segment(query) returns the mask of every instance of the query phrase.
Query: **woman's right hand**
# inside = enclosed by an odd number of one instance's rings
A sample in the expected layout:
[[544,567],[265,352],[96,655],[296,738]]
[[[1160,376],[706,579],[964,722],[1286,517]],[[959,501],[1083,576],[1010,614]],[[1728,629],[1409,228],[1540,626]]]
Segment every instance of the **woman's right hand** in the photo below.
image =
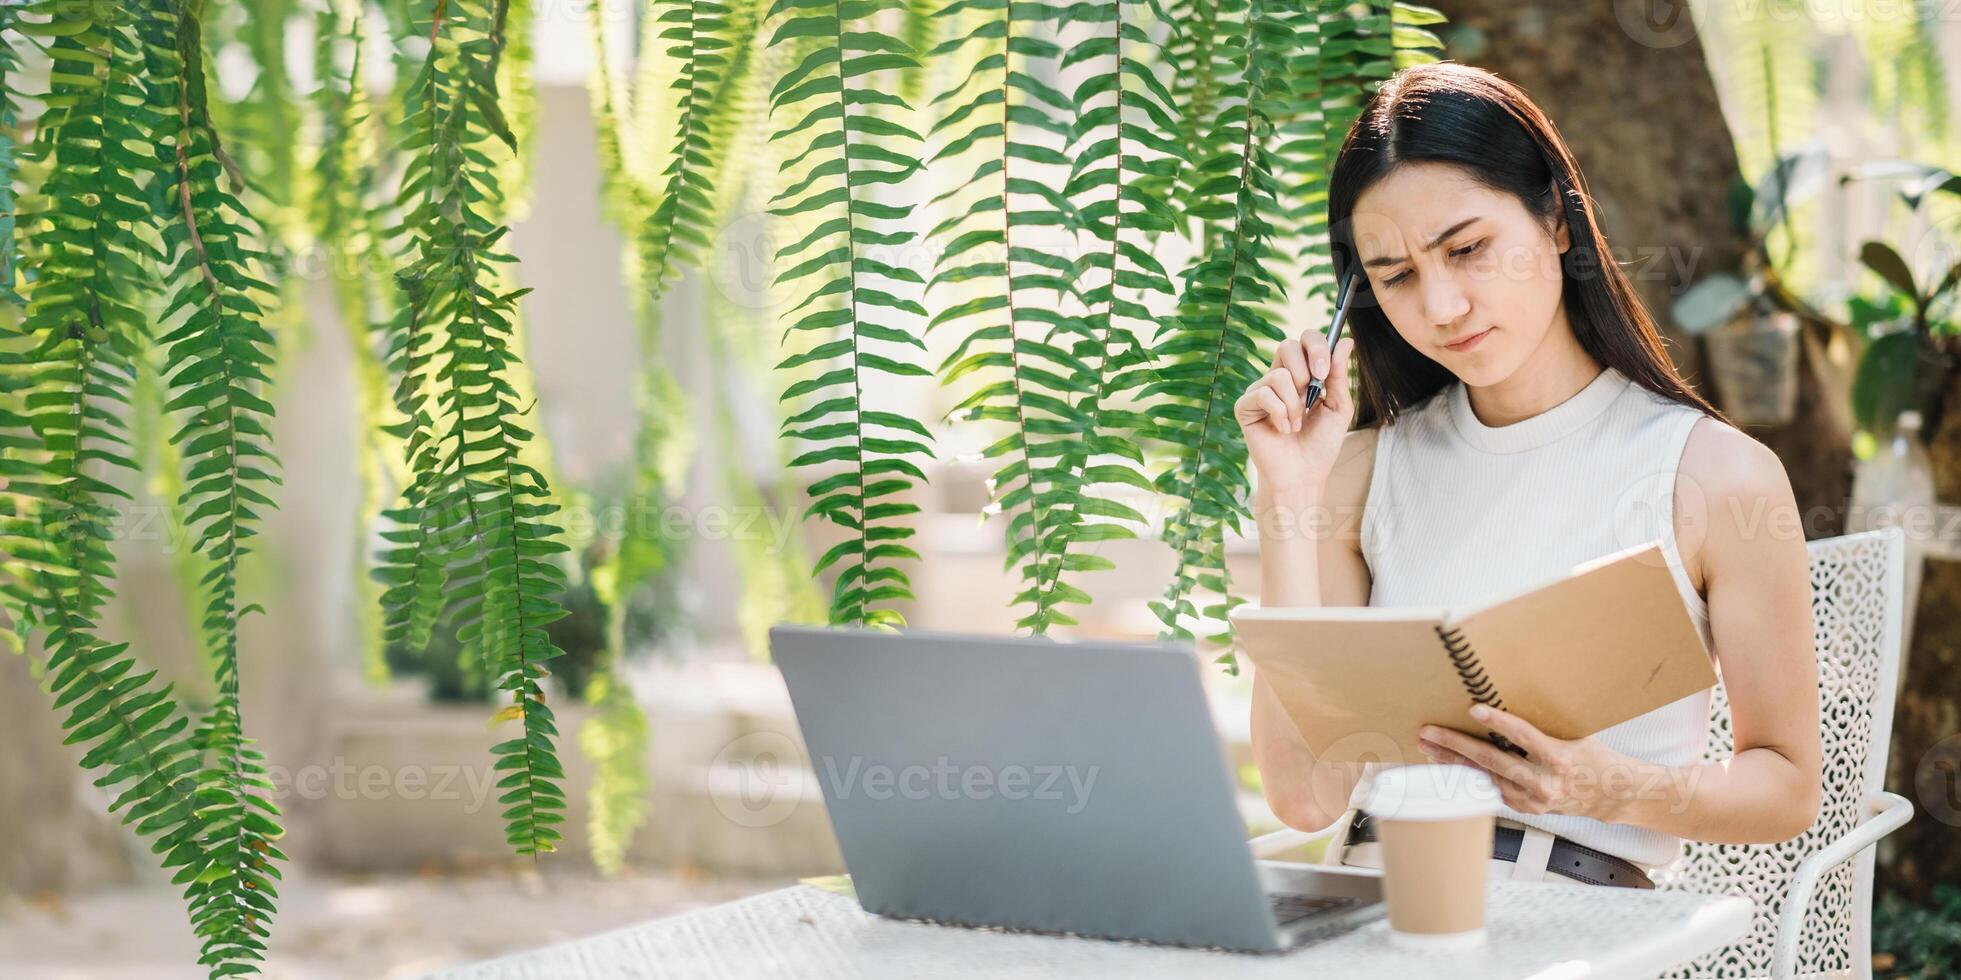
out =
[[[1348,364],[1354,338],[1344,336],[1331,352],[1321,331],[1311,329],[1281,343],[1269,371],[1236,401],[1235,413],[1262,484],[1283,492],[1319,494],[1323,489],[1356,411],[1348,382]],[[1314,376],[1324,378],[1324,392],[1312,410],[1304,411],[1305,391]]]

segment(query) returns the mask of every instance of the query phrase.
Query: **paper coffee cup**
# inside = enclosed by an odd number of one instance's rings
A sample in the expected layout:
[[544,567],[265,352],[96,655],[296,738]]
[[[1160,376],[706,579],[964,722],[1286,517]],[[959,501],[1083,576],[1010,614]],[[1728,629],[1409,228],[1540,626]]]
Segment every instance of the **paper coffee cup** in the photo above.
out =
[[1388,767],[1375,775],[1365,809],[1377,823],[1383,870],[1383,885],[1392,940],[1400,944],[1429,948],[1462,948],[1483,944],[1489,868],[1496,815],[1503,800],[1488,774],[1468,766],[1422,764]]

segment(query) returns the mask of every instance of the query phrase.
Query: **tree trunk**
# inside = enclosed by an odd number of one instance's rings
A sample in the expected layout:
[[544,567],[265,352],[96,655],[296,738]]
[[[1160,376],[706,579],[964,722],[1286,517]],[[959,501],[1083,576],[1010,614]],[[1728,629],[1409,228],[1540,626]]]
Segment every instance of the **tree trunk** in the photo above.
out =
[[[1630,3],[1574,3],[1569,0],[1439,0],[1432,5],[1449,17],[1446,58],[1484,67],[1521,86],[1543,107],[1573,151],[1593,198],[1610,248],[1660,326],[1677,367],[1689,383],[1721,408],[1723,392],[1712,390],[1697,344],[1672,321],[1672,302],[1688,285],[1709,274],[1740,271],[1749,242],[1732,225],[1725,196],[1740,167],[1702,47],[1685,5],[1674,5],[1665,20],[1636,19]],[[1832,349],[1834,325],[1807,316],[1808,342],[1800,358],[1798,413],[1787,426],[1745,428],[1776,452],[1787,468],[1809,538],[1840,534],[1850,474],[1850,433],[1832,410],[1832,372],[1821,364],[1819,351]]]
[[[1893,853],[1892,886],[1920,901],[1927,901],[1934,883],[1961,881],[1961,795],[1961,676],[1961,561],[1929,560],[1924,565],[1903,684],[1896,709],[1893,751],[1890,758],[1889,785],[1915,802],[1915,818],[1883,842],[1882,857]],[[1951,504],[1961,503],[1961,410],[1961,385],[1950,385],[1928,448],[1937,500]]]

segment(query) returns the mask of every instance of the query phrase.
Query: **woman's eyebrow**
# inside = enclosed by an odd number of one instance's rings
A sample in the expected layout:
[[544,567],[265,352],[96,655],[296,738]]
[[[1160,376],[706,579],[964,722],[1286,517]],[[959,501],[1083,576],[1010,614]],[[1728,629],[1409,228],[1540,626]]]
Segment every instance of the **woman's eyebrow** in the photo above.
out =
[[[1421,249],[1425,251],[1432,251],[1453,235],[1467,226],[1479,220],[1482,216],[1472,216],[1461,221],[1440,233],[1430,242]],[[1366,260],[1363,264],[1366,267],[1392,266],[1405,261],[1405,257],[1379,257]]]

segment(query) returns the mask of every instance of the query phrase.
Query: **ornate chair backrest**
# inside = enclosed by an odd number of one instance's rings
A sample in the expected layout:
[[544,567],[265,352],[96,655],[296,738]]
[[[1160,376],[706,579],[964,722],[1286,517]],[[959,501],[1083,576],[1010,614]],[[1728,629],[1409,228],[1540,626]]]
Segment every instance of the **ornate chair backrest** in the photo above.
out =
[[[1806,856],[1847,833],[1868,814],[1868,800],[1883,790],[1902,643],[1904,535],[1898,526],[1808,542],[1816,652],[1819,664],[1824,786],[1819,817],[1803,835],[1775,845],[1736,845],[1687,842],[1683,859],[1656,877],[1658,887],[1743,895],[1757,904],[1751,932],[1733,945],[1710,952],[1665,977],[1770,977],[1777,922],[1795,870]],[[1870,849],[1824,874],[1809,903],[1797,963],[1798,976],[1826,973],[1868,977],[1873,854]],[[1707,762],[1728,758],[1734,751],[1728,697],[1720,681],[1713,692]]]

